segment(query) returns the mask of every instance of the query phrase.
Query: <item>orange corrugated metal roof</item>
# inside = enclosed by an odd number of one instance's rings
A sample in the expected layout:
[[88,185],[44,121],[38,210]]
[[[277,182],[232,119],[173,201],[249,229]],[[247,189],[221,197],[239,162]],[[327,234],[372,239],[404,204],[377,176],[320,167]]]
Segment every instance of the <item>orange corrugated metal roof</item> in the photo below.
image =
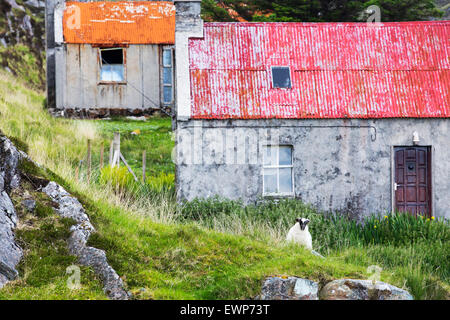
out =
[[63,26],[64,38],[66,43],[116,44],[174,44],[175,38],[175,7],[173,2],[163,1],[137,1],[107,2],[90,2],[86,3],[78,2],[67,2],[63,18]]

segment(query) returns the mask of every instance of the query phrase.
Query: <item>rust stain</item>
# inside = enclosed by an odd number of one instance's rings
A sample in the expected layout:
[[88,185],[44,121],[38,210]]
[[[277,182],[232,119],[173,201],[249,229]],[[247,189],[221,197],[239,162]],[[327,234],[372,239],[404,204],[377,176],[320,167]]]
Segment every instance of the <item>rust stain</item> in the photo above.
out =
[[[63,18],[63,30],[64,38],[66,43],[83,43],[109,45],[118,44],[174,44],[175,38],[175,7],[172,1],[128,1],[108,2],[102,1],[100,2],[67,2]],[[81,21],[78,25],[74,16],[75,12],[79,12]]]
[[[406,117],[439,117],[450,118],[450,21],[427,21],[423,22],[402,22],[384,23],[380,26],[371,26],[365,23],[205,23],[204,38],[190,39],[189,44],[192,118],[216,119],[237,118],[247,119],[270,118],[379,118]],[[291,70],[292,89],[273,89],[271,83],[271,66],[289,66]]]

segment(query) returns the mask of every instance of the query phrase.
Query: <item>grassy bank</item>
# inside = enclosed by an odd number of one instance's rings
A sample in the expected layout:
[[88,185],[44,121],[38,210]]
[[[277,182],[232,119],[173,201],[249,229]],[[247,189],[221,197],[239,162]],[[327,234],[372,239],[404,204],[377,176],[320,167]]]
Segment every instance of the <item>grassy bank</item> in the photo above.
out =
[[[106,250],[108,259],[137,298],[176,299],[225,299],[248,298],[256,295],[264,277],[271,275],[295,275],[322,282],[343,277],[367,279],[371,274],[367,272],[368,265],[382,266],[381,280],[406,288],[418,299],[448,298],[449,286],[449,225],[438,221],[413,220],[406,217],[390,216],[384,219],[374,218],[365,225],[357,225],[343,217],[329,218],[298,201],[269,202],[245,207],[239,203],[215,199],[193,202],[181,207],[175,204],[173,189],[154,187],[171,184],[161,176],[173,174],[174,168],[170,156],[173,144],[170,133],[170,119],[153,118],[145,122],[114,120],[79,121],[51,118],[43,108],[44,98],[41,93],[29,90],[6,74],[0,73],[0,129],[26,151],[36,161],[48,168],[54,175],[46,171],[35,173],[56,180],[67,188],[83,202],[98,232],[90,240],[91,245]],[[148,167],[147,174],[154,183],[144,187],[134,183],[124,171],[124,182],[111,183],[106,168],[101,173],[98,167],[100,148],[103,142],[106,160],[113,130],[122,132],[122,152],[136,173],[140,172],[141,151],[147,150]],[[282,239],[297,216],[310,217],[315,248],[328,258],[323,260],[294,245],[287,245]],[[55,298],[44,287],[51,287],[55,278],[43,276],[38,287],[35,283],[24,283],[8,286],[0,292],[2,298],[26,297],[26,292],[34,292],[29,298]],[[77,181],[75,173],[80,161],[86,157],[86,139],[92,140],[94,168],[91,182],[87,183],[85,166],[82,164]],[[95,279],[87,280],[88,293],[79,293],[78,297],[98,298]],[[23,261],[32,265],[33,255],[27,255]],[[64,268],[73,261],[61,262]],[[50,258],[47,263],[47,268],[52,268]],[[130,134],[139,129],[139,134]],[[51,256],[55,253],[45,252]]]

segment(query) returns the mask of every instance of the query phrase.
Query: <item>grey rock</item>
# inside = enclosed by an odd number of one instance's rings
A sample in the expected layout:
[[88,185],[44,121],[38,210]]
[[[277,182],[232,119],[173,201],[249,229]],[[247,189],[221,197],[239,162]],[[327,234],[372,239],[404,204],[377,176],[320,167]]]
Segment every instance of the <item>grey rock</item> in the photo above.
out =
[[411,294],[405,290],[396,287],[386,283],[378,281],[374,283],[370,280],[340,279],[342,280],[335,280],[328,283],[323,287],[320,293],[320,299],[327,300],[414,300]]
[[0,289],[8,282],[17,278],[18,274],[16,267],[23,255],[23,251],[16,243],[14,233],[18,220],[16,212],[8,193],[11,189],[15,188],[19,185],[20,180],[17,168],[21,155],[9,139],[0,135]]
[[268,277],[264,282],[261,293],[258,299],[263,300],[318,300],[318,290],[319,288],[318,283],[310,280],[294,277],[289,277],[285,279],[280,277]]
[[0,136],[0,175],[1,179],[0,184],[1,192],[4,188],[8,191],[17,187],[20,182],[20,177],[17,168],[22,155],[15,147],[10,140],[3,136]]
[[15,270],[15,268],[9,266],[5,263],[1,261],[0,262],[0,274],[1,274],[8,280],[13,280],[17,278],[18,274],[17,270]]
[[8,281],[13,280],[19,275],[15,268],[20,261],[23,255],[22,249],[16,244],[13,230],[16,226],[17,222],[17,216],[12,203],[6,191],[0,192],[0,277],[0,288],[4,286]]
[[26,15],[23,18],[21,25],[21,26],[30,36],[34,36],[34,33],[33,28],[31,23],[31,19],[30,16]]
[[45,8],[45,1],[41,0],[28,0],[24,2],[25,5],[30,7],[37,8]]
[[26,208],[29,212],[34,212],[34,211],[36,207],[36,201],[35,201],[32,199],[26,199],[21,202],[22,206]]
[[12,8],[17,9],[24,11],[24,8],[23,7],[18,5],[15,0],[6,0],[4,1],[12,7]]
[[70,229],[71,233],[68,242],[69,252],[78,257],[78,262],[83,265],[92,267],[96,274],[102,279],[105,293],[112,299],[117,300],[126,300],[130,298],[130,294],[124,289],[123,283],[119,276],[115,271],[108,263],[105,252],[99,249],[87,246],[87,242],[90,236],[95,230],[91,223],[80,202],[69,194],[63,187],[54,182],[50,182],[42,191],[48,195],[58,206],[56,210],[59,215],[63,217],[71,218],[77,222]]
[[89,219],[82,206],[80,202],[75,198],[70,196],[70,194],[61,186],[54,182],[50,182],[42,191],[48,195],[54,202],[58,203],[59,207],[57,210],[59,215],[65,218],[70,218],[74,220],[78,223],[89,221]]

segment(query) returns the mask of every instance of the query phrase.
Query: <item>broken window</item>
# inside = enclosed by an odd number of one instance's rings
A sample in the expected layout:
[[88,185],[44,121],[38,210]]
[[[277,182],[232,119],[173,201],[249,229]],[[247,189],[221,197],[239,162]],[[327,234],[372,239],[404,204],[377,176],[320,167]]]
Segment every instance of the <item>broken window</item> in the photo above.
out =
[[163,49],[162,60],[162,77],[163,87],[162,91],[163,97],[163,104],[169,104],[173,102],[173,56],[172,58],[173,53],[171,48]]
[[109,82],[122,82],[125,80],[124,69],[124,48],[101,48],[100,51],[100,63],[101,67],[100,74],[100,81]]
[[264,146],[263,175],[263,191],[264,195],[293,195],[293,173],[292,150],[292,146]]
[[291,84],[290,69],[289,67],[272,67],[272,80],[273,88],[291,88]]

